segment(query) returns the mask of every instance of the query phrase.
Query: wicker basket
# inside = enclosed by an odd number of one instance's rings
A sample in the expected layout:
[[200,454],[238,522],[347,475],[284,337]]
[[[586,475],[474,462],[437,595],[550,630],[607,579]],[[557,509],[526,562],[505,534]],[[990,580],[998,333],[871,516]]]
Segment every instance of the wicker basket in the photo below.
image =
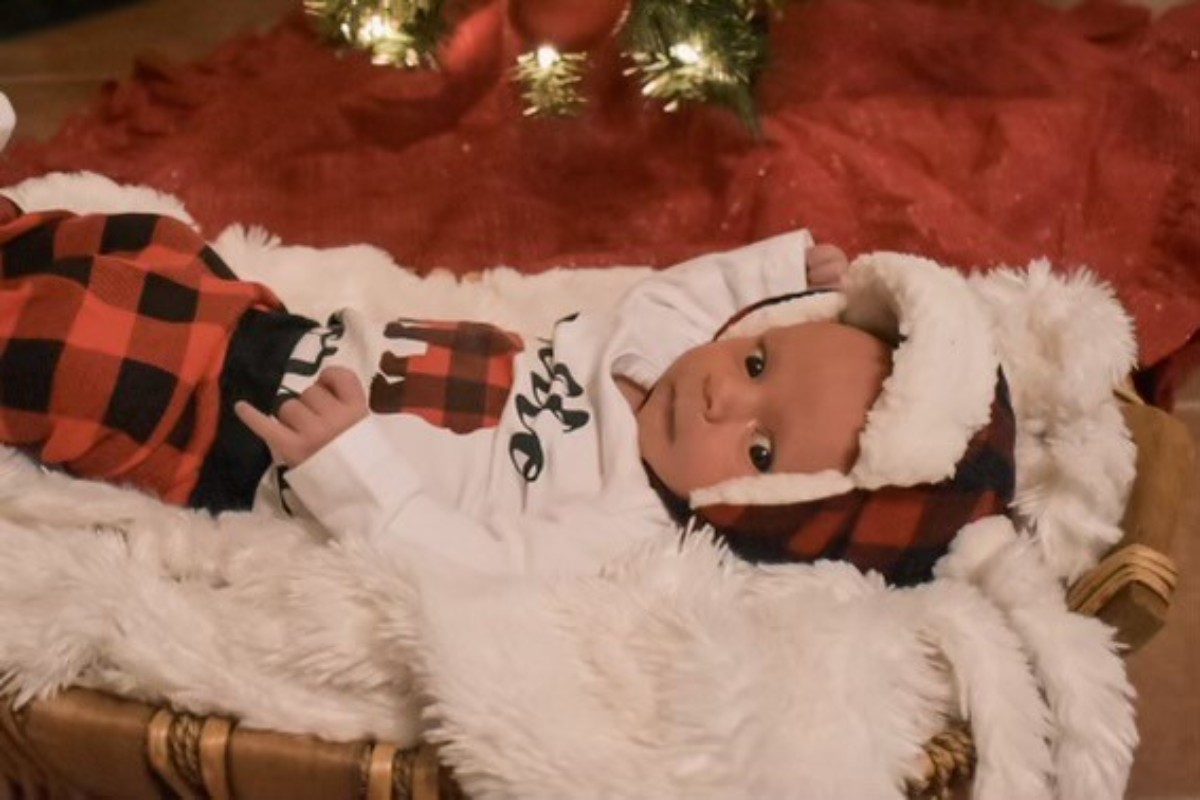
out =
[[[231,721],[215,717],[201,718],[77,688],[50,700],[33,702],[18,712],[0,704],[0,798],[179,797],[389,800],[457,800],[462,794],[431,746],[402,750],[385,743],[363,742],[334,744],[313,738],[237,728]],[[1180,507],[1193,478],[1194,454],[1187,428],[1162,411],[1130,401],[1122,408],[1138,448],[1137,479],[1122,523],[1126,538],[1103,562],[1071,588],[1068,600],[1074,609],[1098,615],[1117,628],[1119,638],[1133,650],[1161,628],[1175,583],[1175,568],[1168,555],[1178,525]],[[968,728],[957,725],[928,742],[918,771],[923,777],[909,786],[910,798],[943,798],[964,785],[974,770],[974,748]]]

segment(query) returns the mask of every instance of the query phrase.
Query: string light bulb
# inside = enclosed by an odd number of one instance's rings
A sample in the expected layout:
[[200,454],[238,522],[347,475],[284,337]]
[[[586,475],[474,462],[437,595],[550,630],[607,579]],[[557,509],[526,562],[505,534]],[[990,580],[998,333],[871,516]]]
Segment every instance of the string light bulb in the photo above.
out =
[[396,32],[394,26],[380,14],[372,14],[363,21],[358,32],[357,43],[369,45]]
[[661,102],[664,111],[677,111],[685,104],[715,102],[731,107],[753,132],[759,132],[752,91],[755,79],[764,65],[767,45],[763,15],[777,6],[782,0],[633,0],[621,34],[622,53],[630,63],[624,74],[638,77],[643,95]]
[[669,51],[671,56],[683,64],[689,66],[700,66],[704,58],[701,49],[699,45],[688,41],[683,41],[672,45]]
[[583,53],[563,53],[550,44],[542,44],[534,50],[518,56],[513,78],[523,87],[522,95],[526,105],[524,111],[525,116],[566,116],[576,113],[585,102],[578,88],[586,58]]
[[560,61],[561,57],[558,51],[552,45],[544,44],[537,48],[536,53],[536,60],[539,67],[544,70],[550,69],[556,63]]
[[446,25],[442,12],[443,0],[304,0],[305,9],[318,31],[331,40],[346,44],[369,53],[373,64],[398,65],[413,68],[424,65],[433,66],[436,62],[435,52]]

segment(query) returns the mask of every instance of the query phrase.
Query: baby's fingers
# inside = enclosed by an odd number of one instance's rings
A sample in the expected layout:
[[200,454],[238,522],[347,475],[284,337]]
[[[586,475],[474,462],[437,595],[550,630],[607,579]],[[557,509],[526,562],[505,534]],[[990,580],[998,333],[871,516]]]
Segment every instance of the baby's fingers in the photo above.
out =
[[235,415],[256,435],[264,440],[273,434],[278,422],[268,415],[263,413],[246,401],[242,400],[235,403],[234,408]]
[[361,382],[356,374],[347,368],[334,366],[323,370],[318,377],[318,384],[326,388],[341,402],[348,405],[366,407],[366,396]]
[[275,418],[260,411],[244,400],[234,404],[234,411],[239,420],[266,444],[276,460],[280,461],[289,466],[294,466],[298,436]]
[[810,248],[806,254],[806,261],[809,285],[814,288],[838,288],[841,284],[848,266],[848,260],[844,252],[836,246],[827,244],[818,244]]
[[342,403],[328,387],[319,381],[304,390],[298,398],[301,404],[318,417],[322,418],[335,413],[341,407]]
[[284,429],[302,436],[321,429],[322,425],[319,404],[310,404],[311,398],[306,398],[310,390],[307,390],[298,397],[288,399],[279,406],[275,413],[275,417]]

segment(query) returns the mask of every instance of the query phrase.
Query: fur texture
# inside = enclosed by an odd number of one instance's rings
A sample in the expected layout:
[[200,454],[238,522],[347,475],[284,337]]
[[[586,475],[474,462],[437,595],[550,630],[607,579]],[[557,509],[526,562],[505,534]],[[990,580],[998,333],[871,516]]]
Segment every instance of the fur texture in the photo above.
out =
[[16,119],[15,112],[10,102],[4,93],[0,91],[0,152],[4,149],[16,126]]
[[[45,473],[10,451],[0,462],[0,673],[20,702],[76,683],[198,711],[235,715],[245,724],[347,739],[371,735],[407,744],[420,735],[435,739],[472,797],[901,798],[922,744],[952,717],[970,718],[979,753],[975,798],[1120,798],[1134,740],[1130,691],[1107,628],[1065,612],[1060,578],[1090,561],[1111,535],[1132,467],[1132,452],[1107,392],[1128,358],[1128,323],[1102,287],[1083,277],[1064,279],[1037,268],[973,282],[1003,342],[998,354],[1011,374],[1025,445],[1018,462],[1024,532],[996,519],[964,530],[934,583],[897,592],[841,563],[754,568],[733,560],[702,531],[629,554],[597,576],[572,579],[487,579],[377,541],[341,538],[252,513],[210,517],[164,506],[133,492]],[[222,234],[216,245],[241,275],[266,280],[298,310],[319,317],[344,302],[391,315],[472,316],[537,332],[584,295],[597,304],[612,300],[638,273],[577,271],[530,279],[499,270],[475,282],[411,278],[371,247],[323,251],[281,247],[267,235],[238,228]],[[167,211],[171,200],[88,176],[57,176],[16,189],[25,206]],[[316,276],[338,271],[337,291]],[[1070,384],[1061,381],[1069,353]]]
[[970,279],[994,326],[1001,362],[1009,378],[1017,424],[1015,505],[1055,574],[1073,580],[1096,563],[1103,552],[1120,538],[1119,520],[1134,476],[1135,452],[1111,391],[1136,365],[1136,348],[1131,323],[1109,288],[1083,268],[1065,276],[1051,271],[1049,263],[1039,259],[1025,270],[999,269]]

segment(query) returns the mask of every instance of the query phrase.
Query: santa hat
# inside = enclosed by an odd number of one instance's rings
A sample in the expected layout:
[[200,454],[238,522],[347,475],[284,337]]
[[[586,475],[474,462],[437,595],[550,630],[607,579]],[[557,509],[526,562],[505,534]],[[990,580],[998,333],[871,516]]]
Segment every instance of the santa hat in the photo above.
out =
[[742,311],[719,331],[716,338],[753,336],[771,328],[811,321],[833,320],[865,330],[894,345],[893,367],[867,417],[856,461],[848,472],[774,473],[736,478],[692,492],[688,502],[697,515],[724,533],[732,549],[752,559],[773,561],[839,558],[882,573],[894,583],[912,583],[930,578],[932,567],[962,526],[984,516],[1005,512],[1012,498],[1014,425],[1012,411],[987,317],[961,275],[924,258],[879,252],[856,259],[849,269],[843,292],[817,291],[769,299]]

